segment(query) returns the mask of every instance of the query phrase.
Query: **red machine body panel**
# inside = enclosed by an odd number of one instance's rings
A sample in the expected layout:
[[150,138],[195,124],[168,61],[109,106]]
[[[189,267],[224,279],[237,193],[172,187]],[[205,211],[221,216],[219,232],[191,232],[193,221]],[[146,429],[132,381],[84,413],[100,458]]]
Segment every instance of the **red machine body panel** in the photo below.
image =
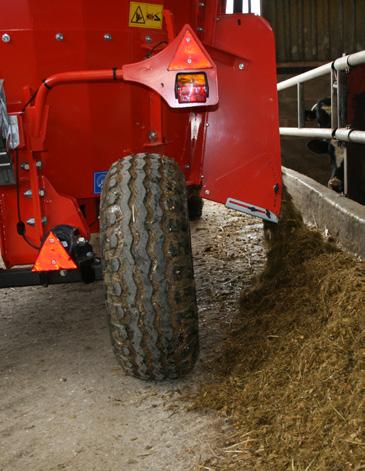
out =
[[[21,195],[30,188],[30,175],[40,172],[33,164],[28,172],[20,164],[30,160],[30,153],[43,164],[37,185],[33,184],[33,194],[40,189],[36,185],[50,190],[39,204],[47,217],[26,228],[28,238],[40,245],[39,233],[45,234],[58,224],[72,223],[86,236],[98,230],[98,201],[102,176],[118,158],[137,152],[154,152],[170,156],[178,162],[185,175],[188,185],[203,185],[203,197],[226,204],[229,198],[264,210],[256,215],[274,220],[280,209],[281,178],[275,67],[274,40],[270,27],[262,18],[251,15],[222,15],[225,1],[215,0],[178,2],[174,0],[149,0],[150,4],[164,4],[164,20],[159,28],[130,27],[130,2],[126,0],[93,1],[85,0],[66,0],[56,3],[45,0],[1,0],[0,35],[9,34],[10,42],[0,41],[0,78],[5,80],[4,85],[9,113],[20,113],[21,144],[17,153],[12,151],[13,165],[18,169],[21,216],[24,221],[31,220],[38,205]],[[31,152],[30,126],[31,108],[22,113],[26,104],[45,79],[51,75],[71,71],[107,69],[130,70],[128,65],[144,60],[150,55],[164,57],[164,49],[181,30],[188,23],[202,42],[217,67],[219,102],[215,107],[172,108],[156,93],[142,83],[124,81],[69,84],[50,89],[46,111],[48,117],[44,129],[46,138],[44,148]],[[39,250],[29,245],[17,231],[18,216],[16,186],[0,186],[0,249],[6,266],[33,264]],[[244,207],[234,209],[251,212]]]
[[[157,43],[167,39],[166,28],[160,30],[128,27],[129,1],[112,1],[108,2],[81,0],[66,0],[56,3],[45,0],[1,0],[0,35],[6,31],[12,37],[9,43],[0,42],[0,77],[5,79],[5,90],[10,111],[20,107],[24,101],[24,88],[29,87],[34,92],[49,75],[65,71],[103,69],[117,67],[144,59],[148,51]],[[80,198],[93,197],[93,172],[109,169],[111,162],[124,155],[143,150],[149,142],[150,123],[149,90],[145,87],[127,83],[97,83],[93,84],[74,84],[57,88],[50,93],[48,102],[50,109],[46,143],[47,154],[44,158],[44,172],[58,191]],[[183,147],[187,115],[163,105],[166,144],[161,148],[155,149],[182,160],[183,156],[176,151]],[[184,24],[193,22],[192,5],[176,6],[172,0],[164,2],[166,8],[173,7],[176,31],[180,30]],[[62,42],[56,39],[56,33],[64,34]],[[112,40],[104,40],[104,34],[111,34]],[[151,37],[151,42],[146,42],[146,36]]]
[[276,83],[276,65],[273,33],[265,20],[254,15],[223,15],[217,23],[214,39],[209,50],[217,65],[220,90],[229,91],[221,93],[219,107],[208,115],[204,164],[204,198],[222,202],[235,209],[246,208],[246,212],[275,221],[280,209],[281,168],[280,163],[280,145]]

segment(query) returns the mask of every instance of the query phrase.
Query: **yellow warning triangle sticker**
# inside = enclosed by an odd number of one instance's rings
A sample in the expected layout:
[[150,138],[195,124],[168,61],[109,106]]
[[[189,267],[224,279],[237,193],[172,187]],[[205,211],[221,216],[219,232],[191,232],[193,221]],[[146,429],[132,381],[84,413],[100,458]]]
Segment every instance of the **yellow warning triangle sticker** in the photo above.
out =
[[142,10],[140,6],[138,6],[133,15],[131,21],[131,23],[138,24],[145,24],[145,19]]
[[145,28],[150,29],[162,29],[163,19],[163,11],[164,9],[163,4],[155,4],[147,3],[136,1],[130,1],[129,18],[129,27]]

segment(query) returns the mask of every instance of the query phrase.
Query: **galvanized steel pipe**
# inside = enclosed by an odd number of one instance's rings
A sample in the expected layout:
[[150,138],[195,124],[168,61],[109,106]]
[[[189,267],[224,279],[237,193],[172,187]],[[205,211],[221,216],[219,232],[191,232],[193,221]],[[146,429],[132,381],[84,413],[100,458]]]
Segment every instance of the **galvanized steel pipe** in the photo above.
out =
[[345,70],[349,67],[365,64],[365,51],[361,51],[356,53],[339,58],[333,62],[325,64],[321,66],[309,71],[278,83],[277,86],[277,90],[280,91],[291,87],[296,85],[322,76],[327,74],[331,72],[332,68],[338,71]]
[[306,72],[278,83],[277,86],[277,90],[280,91],[310,80],[325,75],[331,71],[331,63],[328,63],[314,69]]
[[284,127],[280,127],[280,135],[284,136],[299,137],[311,138],[326,139],[330,139],[334,138],[340,141],[358,143],[365,144],[365,131],[362,131],[345,128],[341,128],[334,130],[327,128],[306,128]]

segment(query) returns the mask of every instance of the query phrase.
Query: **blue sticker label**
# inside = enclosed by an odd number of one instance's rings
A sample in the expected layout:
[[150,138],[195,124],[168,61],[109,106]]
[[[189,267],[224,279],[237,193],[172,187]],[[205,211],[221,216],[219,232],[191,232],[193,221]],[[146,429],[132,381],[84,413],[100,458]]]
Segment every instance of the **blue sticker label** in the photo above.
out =
[[107,174],[107,171],[102,171],[98,172],[94,172],[94,194],[100,195],[102,191],[105,178]]

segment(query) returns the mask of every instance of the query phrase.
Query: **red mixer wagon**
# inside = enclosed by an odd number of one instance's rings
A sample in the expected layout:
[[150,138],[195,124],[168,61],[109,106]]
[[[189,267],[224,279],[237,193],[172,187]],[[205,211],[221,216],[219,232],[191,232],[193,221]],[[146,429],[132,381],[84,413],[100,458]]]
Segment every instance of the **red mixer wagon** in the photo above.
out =
[[[220,0],[147,2],[71,0],[52,2],[45,0],[0,0],[0,249],[5,268],[0,270],[0,287],[14,287],[104,279],[112,342],[117,358],[128,373],[144,379],[176,378],[190,371],[198,355],[198,320],[188,217],[200,218],[203,198],[223,204],[232,209],[277,223],[282,190],[274,38],[269,25],[261,17],[250,14],[225,14],[225,2]],[[96,256],[90,241],[91,234],[99,232],[101,244],[101,259]]]

